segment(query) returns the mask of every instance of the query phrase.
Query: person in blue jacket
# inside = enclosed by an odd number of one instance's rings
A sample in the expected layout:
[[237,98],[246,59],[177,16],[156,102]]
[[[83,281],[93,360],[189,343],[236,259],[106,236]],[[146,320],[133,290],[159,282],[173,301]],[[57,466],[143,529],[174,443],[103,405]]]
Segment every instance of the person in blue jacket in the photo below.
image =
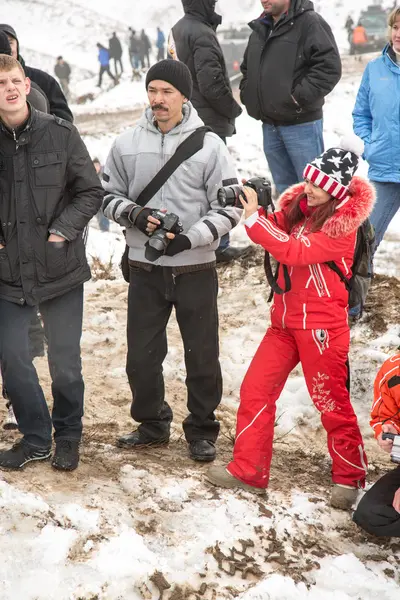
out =
[[400,208],[400,83],[400,7],[394,9],[389,16],[390,39],[381,56],[370,62],[366,67],[358,93],[353,114],[353,124],[354,132],[365,142],[364,158],[369,164],[369,178],[376,188],[377,198],[373,212],[369,218],[375,229],[376,243],[375,249],[379,246],[390,223]]
[[106,72],[113,81],[115,85],[118,83],[118,78],[114,77],[110,70],[110,54],[108,49],[98,42],[97,45],[99,51],[98,55],[98,59],[100,64],[99,78],[97,86],[101,88],[103,74]]

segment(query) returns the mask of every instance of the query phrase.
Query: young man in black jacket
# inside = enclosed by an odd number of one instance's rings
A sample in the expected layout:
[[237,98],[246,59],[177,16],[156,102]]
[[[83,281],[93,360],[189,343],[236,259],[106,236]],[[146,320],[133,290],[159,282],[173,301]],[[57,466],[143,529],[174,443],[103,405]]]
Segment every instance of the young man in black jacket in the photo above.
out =
[[[11,56],[1,55],[0,60],[0,188],[3,192],[0,207],[0,356],[5,386],[10,394],[22,439],[9,450],[0,451],[0,468],[19,469],[32,460],[44,460],[50,456],[52,421],[55,429],[56,450],[52,463],[55,468],[69,470],[77,468],[82,425],[84,385],[81,370],[80,345],[83,308],[83,283],[91,277],[86,258],[83,232],[91,217],[97,213],[103,197],[103,191],[89,155],[75,127],[66,120],[34,110],[25,100],[31,86],[19,62]],[[29,328],[34,312],[39,307],[44,323],[48,347],[48,357],[54,403],[51,419],[29,350]]]
[[[205,125],[209,126],[224,142],[235,133],[235,120],[243,111],[234,98],[222,50],[216,35],[216,29],[223,19],[215,11],[216,0],[182,0],[185,16],[175,24],[170,33],[168,43],[168,57],[180,61],[187,65],[191,73],[193,81],[193,90],[192,103]],[[247,249],[231,248],[229,244],[229,235],[222,237],[220,248],[216,251],[217,262],[227,262],[241,255]]]
[[49,112],[68,121],[73,122],[73,116],[66,99],[62,91],[60,86],[54,77],[43,71],[35,68],[26,66],[22,58],[19,54],[19,43],[16,32],[13,27],[7,24],[0,24],[0,31],[4,31],[9,39],[13,57],[18,60],[23,67],[26,77],[39,86],[46,96],[50,106]]
[[261,17],[249,23],[252,31],[241,68],[243,78],[240,85],[242,101],[251,117],[263,121],[264,150],[275,185],[280,195],[288,187],[300,181],[305,165],[323,152],[323,137],[322,108],[325,96],[331,92],[341,78],[341,63],[339,53],[330,27],[314,9],[311,0],[261,0],[264,11]]

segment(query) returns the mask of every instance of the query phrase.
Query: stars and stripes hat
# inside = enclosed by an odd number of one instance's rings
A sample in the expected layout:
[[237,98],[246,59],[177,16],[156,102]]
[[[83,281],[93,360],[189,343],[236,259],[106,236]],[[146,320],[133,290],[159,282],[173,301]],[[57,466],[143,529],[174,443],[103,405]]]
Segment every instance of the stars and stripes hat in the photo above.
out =
[[364,145],[361,139],[354,135],[341,138],[338,147],[328,149],[323,154],[306,165],[302,176],[327,192],[333,197],[339,200],[343,200],[349,195],[349,186],[354,175],[358,168],[359,158],[362,154],[364,149]]

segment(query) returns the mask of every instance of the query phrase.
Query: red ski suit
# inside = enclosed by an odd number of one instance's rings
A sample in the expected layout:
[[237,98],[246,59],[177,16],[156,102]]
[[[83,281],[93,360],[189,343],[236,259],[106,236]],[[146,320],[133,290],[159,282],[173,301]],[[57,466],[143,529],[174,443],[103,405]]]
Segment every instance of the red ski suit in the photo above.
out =
[[[252,361],[242,385],[233,460],[227,468],[232,475],[250,485],[261,488],[268,487],[274,430],[276,404],[290,372],[301,361],[307,386],[314,404],[321,414],[321,421],[328,434],[328,447],[332,460],[332,482],[353,486],[364,486],[367,467],[367,460],[356,416],[351,405],[348,386],[348,356],[350,336],[348,324],[348,292],[337,274],[324,263],[332,260],[350,277],[354,253],[357,229],[372,211],[375,190],[364,180],[354,176],[350,186],[351,195],[338,206],[333,216],[327,219],[320,231],[313,233],[308,232],[306,216],[289,234],[287,230],[285,211],[304,190],[304,183],[289,188],[280,199],[276,222],[272,215],[266,216],[262,209],[245,221],[249,238],[262,246],[280,263],[287,265],[291,279],[291,290],[283,295],[275,295],[271,313],[271,324]],[[284,289],[283,269],[277,283]]]

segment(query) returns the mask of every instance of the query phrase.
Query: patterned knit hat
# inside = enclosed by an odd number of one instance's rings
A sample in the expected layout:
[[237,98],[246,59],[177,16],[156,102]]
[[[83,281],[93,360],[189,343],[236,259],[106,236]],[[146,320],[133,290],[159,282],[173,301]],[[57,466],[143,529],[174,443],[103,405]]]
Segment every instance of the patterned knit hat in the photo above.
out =
[[339,147],[330,149],[326,151],[320,156],[306,166],[302,176],[327,192],[333,197],[339,200],[343,200],[348,196],[351,180],[358,167],[359,158],[364,151],[364,145],[361,139],[354,135],[351,135],[340,140]]

